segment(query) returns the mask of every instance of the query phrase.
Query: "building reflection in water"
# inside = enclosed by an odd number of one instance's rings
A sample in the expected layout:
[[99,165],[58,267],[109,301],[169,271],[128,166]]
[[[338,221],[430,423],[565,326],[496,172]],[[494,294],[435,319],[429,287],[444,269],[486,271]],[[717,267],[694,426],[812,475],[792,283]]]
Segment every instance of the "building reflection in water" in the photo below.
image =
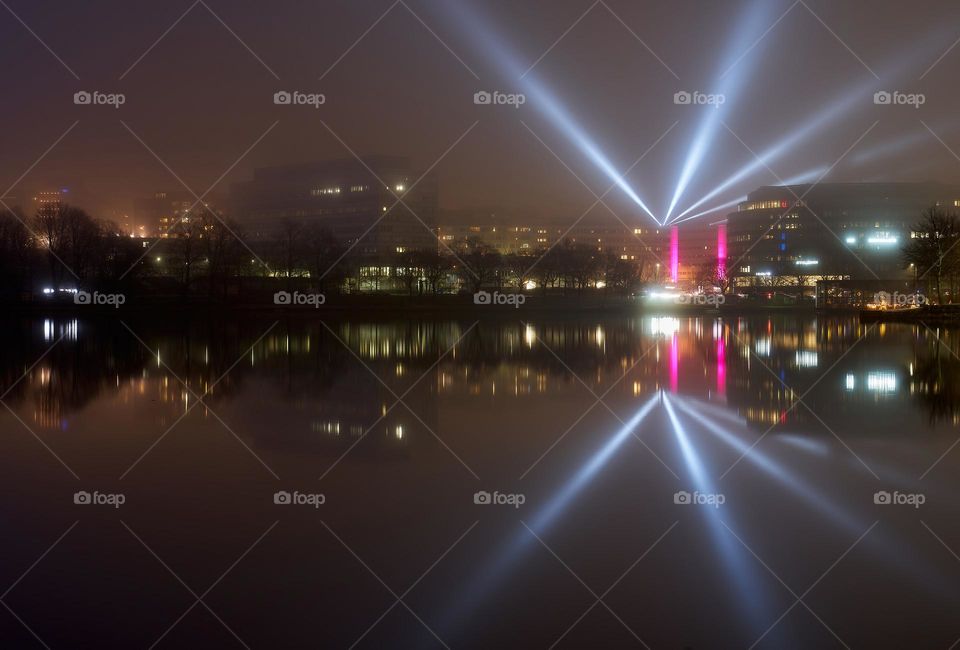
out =
[[[270,322],[204,322],[170,326],[130,323],[149,351],[118,323],[53,318],[12,321],[3,325],[7,351],[0,363],[7,401],[41,429],[69,429],[71,415],[98,399],[110,399],[130,410],[160,404],[162,423],[170,423],[193,406],[199,394],[212,409],[242,398],[267,410],[281,408],[286,426],[258,436],[257,445],[304,450],[344,445],[367,432],[385,448],[400,449],[412,443],[424,425],[436,429],[441,402],[449,398],[522,399],[547,395],[561,400],[584,392],[572,372],[596,392],[618,381],[610,398],[639,399],[662,390],[699,399],[730,411],[760,432],[780,423],[777,432],[804,432],[815,420],[797,399],[813,387],[803,402],[846,418],[866,408],[881,418],[904,406],[923,409],[930,421],[960,424],[960,363],[956,333],[908,325],[865,326],[853,318],[785,315],[727,319],[662,316],[525,322],[482,322],[471,330],[468,322],[449,321],[329,323],[293,322],[281,324],[257,341]],[[416,382],[404,400],[423,422],[394,402]],[[209,418],[202,405],[195,411]]]

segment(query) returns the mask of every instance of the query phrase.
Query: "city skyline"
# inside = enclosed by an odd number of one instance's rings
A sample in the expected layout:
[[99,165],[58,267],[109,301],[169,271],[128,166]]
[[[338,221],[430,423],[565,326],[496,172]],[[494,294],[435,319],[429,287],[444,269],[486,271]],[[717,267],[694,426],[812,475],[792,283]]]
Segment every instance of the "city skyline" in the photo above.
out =
[[960,648],[960,199],[960,4],[955,0],[263,0],[0,0],[0,56],[7,62],[0,142],[0,517],[0,648],[557,648],[935,649]]
[[[956,181],[958,138],[949,122],[951,95],[946,80],[958,60],[947,26],[956,8],[936,1],[906,20],[891,1],[874,8],[867,26],[847,9],[804,4],[740,2],[686,12],[653,3],[642,13],[627,4],[557,2],[549,15],[513,14],[503,3],[434,3],[339,5],[336,38],[308,38],[331,27],[319,20],[280,35],[256,23],[248,7],[203,4],[151,9],[136,17],[113,1],[70,11],[57,20],[37,18],[43,6],[11,7],[37,37],[11,16],[0,27],[23,56],[13,79],[44,108],[31,116],[29,128],[12,133],[0,159],[0,169],[13,181],[73,124],[77,123],[10,194],[22,203],[37,191],[66,187],[91,211],[114,219],[130,211],[136,198],[181,189],[179,178],[198,195],[229,170],[212,191],[225,196],[229,183],[249,177],[255,167],[383,152],[408,154],[421,170],[434,164],[444,190],[440,206],[452,210],[496,202],[514,211],[536,208],[577,216],[627,169],[623,184],[604,199],[628,225],[650,219],[638,199],[661,221],[687,211],[687,216],[734,201],[754,187],[802,178],[836,181]],[[100,49],[81,49],[66,28],[67,17],[103,31],[123,16],[124,31],[111,41],[111,59]],[[475,92],[524,93],[523,105],[476,105]],[[124,95],[122,106],[74,104],[76,92]],[[276,92],[324,95],[323,104],[275,105]],[[875,104],[876,92],[924,97],[920,106]],[[702,49],[678,47],[680,33],[698,33]],[[723,104],[696,105],[696,95],[723,94]],[[381,98],[352,93],[350,87],[383,88]],[[372,112],[387,106],[396,130]],[[13,103],[4,109],[12,121],[22,117]],[[675,104],[677,93],[691,95],[691,105]],[[401,53],[384,62],[380,48]],[[274,18],[289,27],[284,6]],[[802,52],[804,56],[777,56],[780,51]]]

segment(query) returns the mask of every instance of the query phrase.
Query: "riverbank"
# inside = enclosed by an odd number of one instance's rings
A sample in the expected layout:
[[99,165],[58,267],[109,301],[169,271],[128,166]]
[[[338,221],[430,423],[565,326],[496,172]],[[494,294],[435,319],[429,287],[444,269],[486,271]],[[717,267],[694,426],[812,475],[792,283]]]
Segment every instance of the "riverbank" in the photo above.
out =
[[960,326],[960,305],[930,306],[913,309],[895,310],[861,310],[859,314],[861,321],[866,322],[924,323],[930,325]]
[[735,315],[759,312],[812,312],[812,304],[800,306],[765,305],[747,301],[718,305],[676,303],[669,301],[652,302],[642,298],[590,293],[565,295],[529,293],[484,294],[480,299],[471,294],[410,296],[381,294],[358,294],[258,293],[214,299],[130,294],[105,294],[98,300],[96,296],[79,300],[69,295],[4,305],[4,313],[30,315],[97,315],[105,316],[139,313],[146,314],[219,313],[255,313],[312,316],[354,313],[384,314],[394,316],[407,314],[482,317],[486,315],[515,316],[540,313],[557,314],[626,314],[643,313],[681,316],[696,315]]

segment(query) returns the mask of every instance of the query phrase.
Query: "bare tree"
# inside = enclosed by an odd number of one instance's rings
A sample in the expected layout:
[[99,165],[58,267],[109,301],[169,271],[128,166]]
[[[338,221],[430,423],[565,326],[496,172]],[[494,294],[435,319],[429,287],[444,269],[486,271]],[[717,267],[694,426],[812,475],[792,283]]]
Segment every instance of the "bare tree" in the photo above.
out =
[[929,281],[934,287],[938,303],[943,304],[942,283],[944,278],[948,278],[957,272],[960,267],[960,251],[957,245],[960,240],[960,224],[955,214],[946,212],[936,206],[928,209],[921,216],[921,221],[912,227],[914,235],[902,248],[902,256],[905,263],[913,265],[919,277],[925,279],[929,276]]

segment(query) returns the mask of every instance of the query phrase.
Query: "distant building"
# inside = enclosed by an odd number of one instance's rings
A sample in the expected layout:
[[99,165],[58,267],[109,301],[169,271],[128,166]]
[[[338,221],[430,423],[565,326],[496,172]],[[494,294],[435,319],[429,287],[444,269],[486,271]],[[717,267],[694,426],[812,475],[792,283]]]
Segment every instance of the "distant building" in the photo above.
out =
[[68,190],[49,190],[38,192],[33,198],[35,210],[38,214],[42,214],[46,212],[55,210],[65,203],[65,196]]
[[150,236],[165,237],[176,236],[177,231],[173,226],[182,221],[197,201],[192,195],[186,192],[177,192],[157,191],[153,196],[134,200],[134,232],[140,236]]
[[751,193],[727,219],[727,258],[732,266],[730,270],[738,285],[763,285],[770,278],[792,276],[808,286],[820,279],[902,279],[913,275],[902,263],[901,252],[903,246],[914,234],[910,228],[920,220],[922,212],[934,206],[955,210],[960,206],[960,187],[935,183],[823,183],[818,185],[774,186],[762,187]]
[[353,246],[360,256],[385,258],[394,253],[416,250],[436,250],[438,202],[436,178],[429,174],[417,182],[421,175],[413,169],[408,158],[391,156],[367,156],[362,161],[352,158],[255,169],[253,180],[236,183],[231,188],[231,214],[253,238],[274,238],[289,224],[327,228],[343,247]]
[[474,242],[483,242],[503,254],[526,254],[537,255],[564,239],[573,243],[589,245],[599,253],[609,252],[624,260],[649,263],[652,269],[663,254],[665,230],[646,227],[628,228],[612,218],[608,220],[598,219],[582,220],[578,224],[574,218],[568,223],[561,219],[552,219],[548,222],[542,219],[506,217],[492,213],[473,216],[474,221],[457,224],[443,223],[438,230],[440,238],[444,245],[455,250]]

